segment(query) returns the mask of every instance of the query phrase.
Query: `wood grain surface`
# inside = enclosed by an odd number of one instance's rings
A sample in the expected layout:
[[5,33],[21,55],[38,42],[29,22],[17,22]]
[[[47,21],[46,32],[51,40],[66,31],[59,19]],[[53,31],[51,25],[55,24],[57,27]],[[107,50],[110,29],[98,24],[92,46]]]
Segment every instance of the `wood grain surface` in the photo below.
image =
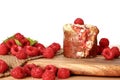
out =
[[[120,80],[120,58],[112,60],[105,60],[103,56],[97,56],[96,58],[84,59],[75,59],[67,58],[62,55],[59,55],[57,56],[52,59],[47,59],[43,58],[35,60],[29,61],[26,63],[29,64],[33,63],[38,65],[42,67],[44,67],[49,64],[52,64],[58,67],[59,69],[60,67],[69,68],[71,70],[72,74],[74,74],[78,76],[73,76],[67,79],[62,79],[65,80]],[[9,77],[1,78],[0,79],[1,80],[18,80],[16,79],[15,79],[10,76]],[[23,80],[41,80],[39,79],[34,78],[30,77],[28,77],[24,79],[20,79]],[[57,79],[56,77],[56,80],[63,80],[61,79]]]
[[[56,80],[120,80],[120,77],[100,77],[86,76],[72,76],[72,77],[65,79],[60,79],[56,78]],[[43,80],[41,79],[40,79],[29,77],[22,79],[16,79],[12,77],[7,77],[3,78],[0,78],[0,80]]]
[[85,75],[98,76],[120,76],[120,59],[118,58],[119,59],[109,60],[105,60],[103,56],[97,56],[96,58],[82,59],[75,59],[67,58],[62,55],[58,55],[60,56],[57,56],[52,59],[44,59],[46,58],[35,60],[30,61],[26,64],[34,63],[43,67],[47,65],[48,64],[52,64],[58,67],[58,68],[63,67],[70,69],[73,74],[81,75]]

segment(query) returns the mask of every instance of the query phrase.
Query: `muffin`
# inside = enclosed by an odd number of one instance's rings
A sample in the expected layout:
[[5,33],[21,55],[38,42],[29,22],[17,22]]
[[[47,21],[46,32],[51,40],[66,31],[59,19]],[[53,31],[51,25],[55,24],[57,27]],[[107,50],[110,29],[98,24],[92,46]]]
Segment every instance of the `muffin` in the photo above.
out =
[[96,26],[88,24],[81,24],[83,25],[79,24],[65,24],[63,28],[64,35],[63,46],[63,51],[64,51],[63,53],[65,57],[74,58],[80,58],[95,57],[97,54],[97,36],[99,32],[99,30]]

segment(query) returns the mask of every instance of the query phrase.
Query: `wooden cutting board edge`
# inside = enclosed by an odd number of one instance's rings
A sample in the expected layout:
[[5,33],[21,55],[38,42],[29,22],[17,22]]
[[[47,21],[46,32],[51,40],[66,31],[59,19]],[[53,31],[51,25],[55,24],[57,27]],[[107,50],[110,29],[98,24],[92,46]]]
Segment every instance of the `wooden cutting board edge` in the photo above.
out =
[[[75,64],[78,64],[76,65],[81,64],[77,62],[79,62],[79,59],[75,60],[77,59],[72,59],[64,57],[63,55],[59,55],[59,56],[54,57],[56,58],[50,59],[45,59],[45,58],[34,60],[27,62],[27,64],[33,63],[42,66],[40,67],[45,67],[46,65],[51,64],[55,65],[59,68],[63,67],[68,68],[72,68],[72,66]],[[57,79],[56,77],[56,80],[120,80],[120,76],[116,77],[118,76],[109,77],[111,76],[107,77],[103,76],[88,76],[76,75],[78,76],[73,76],[67,79]],[[14,77],[8,76],[10,77],[1,78],[0,80],[10,80],[8,79],[13,80],[19,80],[17,79],[12,78]],[[41,79],[34,78],[30,77],[28,77],[24,79],[19,79],[22,80],[43,80]],[[91,60],[87,59],[81,59],[84,61],[82,63],[86,62],[86,60],[89,60],[88,62],[90,62],[90,64],[92,60],[93,62],[93,59],[89,59]],[[109,64],[110,66],[112,62],[116,62],[116,61],[120,60],[120,59],[115,59],[117,60],[111,61],[107,61],[108,64],[110,62],[110,64]],[[101,57],[97,57],[95,58],[98,59],[100,58],[100,62],[101,60],[104,61],[104,58],[100,56]],[[70,63],[69,60],[72,60],[74,63],[73,64],[68,64]],[[52,60],[53,63],[51,63]],[[57,62],[62,62],[60,63],[59,63]],[[63,63],[64,64],[60,64],[62,63]],[[99,63],[98,65],[100,66]],[[113,65],[116,66],[118,65]],[[71,67],[70,65],[71,65],[72,65]],[[77,67],[79,67],[78,65]]]
[[44,67],[49,64],[55,65],[56,67],[60,68],[62,67],[70,69],[73,74],[80,75],[84,75],[99,76],[120,76],[120,63],[119,65],[120,59],[117,59],[112,61],[108,61],[103,58],[103,56],[101,59],[101,56],[95,57],[97,58],[89,59],[75,59],[67,58],[62,55],[59,55],[54,58],[52,59],[44,59],[46,58],[30,61],[26,64],[28,64],[33,63],[42,66],[40,67]]

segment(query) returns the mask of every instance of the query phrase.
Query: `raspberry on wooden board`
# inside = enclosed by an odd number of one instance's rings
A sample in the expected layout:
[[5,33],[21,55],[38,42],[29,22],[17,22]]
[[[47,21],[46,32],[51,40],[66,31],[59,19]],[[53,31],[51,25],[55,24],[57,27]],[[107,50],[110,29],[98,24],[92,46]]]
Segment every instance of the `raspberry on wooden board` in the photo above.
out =
[[25,46],[25,52],[28,56],[32,57],[37,56],[39,55],[38,50],[36,47],[32,46]]
[[101,54],[104,49],[104,47],[102,47],[99,45],[97,45],[97,54],[100,55],[101,55]]
[[9,51],[9,50],[5,43],[1,43],[0,46],[0,55],[7,55]]
[[48,70],[55,73],[55,75],[57,71],[57,67],[53,65],[46,65],[45,70],[46,72]]
[[118,47],[117,46],[113,46],[111,49],[111,52],[115,54],[115,58],[118,58],[120,56],[120,52]]
[[55,53],[59,50],[60,50],[61,47],[59,43],[53,42],[55,43],[52,43],[49,47],[53,48],[53,49]]
[[9,49],[13,46],[16,45],[15,40],[11,38],[12,39],[9,39],[5,42],[6,44]]
[[10,71],[10,75],[15,78],[17,79],[21,79],[26,77],[26,74],[23,68],[19,66],[18,66],[14,68]]
[[45,46],[44,45],[40,43],[36,43],[35,45],[32,45],[38,48],[38,51],[39,55],[43,54],[43,52],[45,48]]
[[97,45],[97,54],[100,55],[105,48],[109,48],[109,43],[110,43],[108,38],[101,38],[99,42],[99,45]]
[[35,78],[41,78],[43,73],[43,69],[40,67],[35,67],[33,68],[32,68],[31,72],[31,76]]
[[32,64],[25,64],[25,65],[21,67],[22,66],[18,66],[14,68],[10,71],[10,75],[14,78],[18,79],[22,79],[28,76],[30,76],[34,78],[40,78],[41,79],[42,77],[42,80],[55,80],[56,76],[57,77],[60,79],[65,79],[70,77],[70,70],[66,68],[59,68],[59,69],[55,66],[50,64],[45,66],[46,67],[42,68],[39,66],[35,64],[31,63]]
[[48,58],[53,58],[55,55],[53,48],[49,47],[47,47],[43,52],[43,57]]
[[27,76],[31,76],[31,72],[32,68],[34,68],[38,66],[36,65],[32,63],[33,64],[25,64],[23,67],[24,71],[26,72]]
[[7,71],[9,67],[6,62],[0,59],[0,74],[6,72]]
[[30,45],[30,41],[26,38],[21,39],[20,41],[22,44],[22,46],[29,46]]
[[22,47],[17,45],[14,45],[12,46],[10,51],[12,55],[16,56],[16,54],[19,54],[22,49]]
[[26,38],[20,33],[16,33],[14,36],[14,38],[19,40],[20,41],[24,38]]
[[105,58],[105,59],[109,60],[113,60],[115,58],[115,54],[112,52],[111,52],[110,48],[105,48],[102,53],[102,54]]
[[14,55],[19,59],[27,59],[28,56],[27,55],[23,49],[21,50],[20,50],[18,54]]
[[43,73],[42,78],[42,80],[55,80],[56,77],[54,72],[47,70]]
[[66,68],[59,68],[57,73],[57,77],[61,79],[65,79],[70,77],[70,70]]
[[99,42],[99,45],[102,47],[108,47],[109,45],[109,39],[107,38],[101,38]]

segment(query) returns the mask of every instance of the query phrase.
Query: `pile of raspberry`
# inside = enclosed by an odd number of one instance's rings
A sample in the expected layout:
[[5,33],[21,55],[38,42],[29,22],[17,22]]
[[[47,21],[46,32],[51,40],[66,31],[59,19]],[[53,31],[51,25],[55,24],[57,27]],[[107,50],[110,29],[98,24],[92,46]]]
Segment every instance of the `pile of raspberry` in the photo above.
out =
[[61,47],[59,43],[54,42],[50,45],[47,47],[46,47],[41,43],[40,43],[37,41],[30,38],[25,37],[25,36],[20,33],[17,33],[15,34],[2,42],[0,45],[0,55],[11,55],[15,56],[19,59],[27,59],[29,57],[33,57],[41,55],[43,55],[43,57],[48,58],[53,58],[57,52],[59,50],[60,50]]
[[69,78],[71,74],[69,69],[65,68],[57,68],[56,66],[52,65],[48,65],[44,68],[41,67],[34,64],[27,64],[22,67],[19,66],[14,68],[14,69],[11,70],[10,75],[15,78],[18,79],[22,79],[26,77],[30,76],[34,78],[42,78],[42,80],[55,80],[56,78],[63,79]]
[[104,56],[106,60],[112,60],[116,58],[119,58],[120,54],[120,50],[119,50],[118,46],[113,46],[110,48],[109,46],[110,42],[108,38],[101,38],[99,42],[99,45],[97,46],[98,52],[99,55],[103,55]]

